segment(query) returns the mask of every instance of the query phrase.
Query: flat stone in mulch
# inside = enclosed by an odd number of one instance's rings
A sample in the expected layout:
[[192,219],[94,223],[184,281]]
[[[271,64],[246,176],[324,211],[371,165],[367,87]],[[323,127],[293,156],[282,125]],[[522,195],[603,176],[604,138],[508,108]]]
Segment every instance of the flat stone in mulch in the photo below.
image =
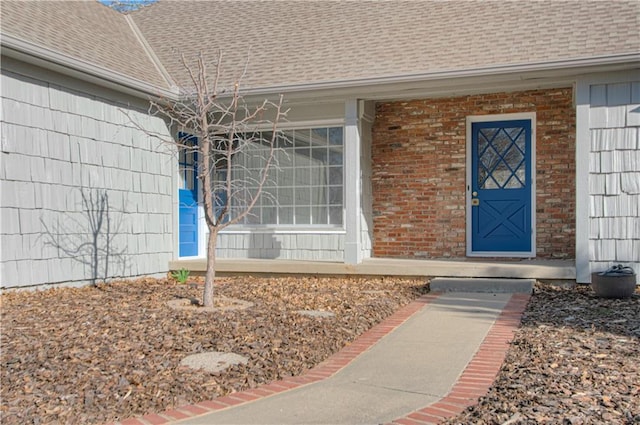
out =
[[204,307],[197,298],[178,298],[167,301],[168,306],[174,309],[197,312],[217,312],[224,311],[245,310],[255,305],[251,302],[239,299],[221,296],[215,297],[215,298],[214,307]]
[[190,355],[184,358],[180,363],[182,366],[186,366],[195,369],[200,369],[205,371],[214,373],[222,371],[232,366],[242,364],[247,364],[249,360],[247,357],[233,353],[215,352],[207,352]]
[[335,313],[329,311],[313,310],[299,310],[295,313],[305,316],[316,318],[328,318],[335,317]]

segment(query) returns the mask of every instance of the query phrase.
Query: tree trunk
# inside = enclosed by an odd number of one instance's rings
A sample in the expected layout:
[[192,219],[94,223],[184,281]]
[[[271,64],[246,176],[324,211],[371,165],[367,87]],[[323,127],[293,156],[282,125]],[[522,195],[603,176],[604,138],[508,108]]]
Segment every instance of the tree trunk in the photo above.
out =
[[203,299],[203,305],[206,307],[214,307],[214,293],[215,271],[216,248],[217,238],[217,229],[210,228],[209,231],[207,254],[207,268],[205,277],[205,281]]

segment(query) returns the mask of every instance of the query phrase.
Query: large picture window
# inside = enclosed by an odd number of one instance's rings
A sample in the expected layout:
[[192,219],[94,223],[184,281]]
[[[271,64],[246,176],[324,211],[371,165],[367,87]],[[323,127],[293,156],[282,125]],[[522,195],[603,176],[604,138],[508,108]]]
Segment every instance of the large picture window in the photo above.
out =
[[[343,128],[339,127],[286,130],[278,137],[275,165],[270,171],[268,180],[256,205],[242,224],[249,225],[304,226],[341,226],[343,222]],[[264,132],[258,137],[254,137],[256,141],[249,144],[246,148],[234,155],[232,167],[235,181],[242,181],[247,184],[246,193],[255,193],[260,174],[264,166],[264,159],[268,154],[269,147],[258,140],[271,140],[271,132]],[[237,208],[241,208],[242,199],[234,200]]]

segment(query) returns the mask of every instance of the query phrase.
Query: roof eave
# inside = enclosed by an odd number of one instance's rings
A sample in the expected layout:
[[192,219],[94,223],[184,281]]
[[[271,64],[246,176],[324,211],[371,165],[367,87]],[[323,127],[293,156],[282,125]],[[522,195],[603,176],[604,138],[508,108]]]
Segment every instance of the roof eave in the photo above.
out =
[[1,50],[3,55],[67,75],[95,84],[146,99],[150,97],[174,99],[178,98],[179,93],[177,87],[160,87],[81,59],[75,58],[2,32],[0,39]]
[[519,79],[551,78],[555,76],[562,77],[569,75],[577,75],[602,71],[608,67],[615,67],[620,69],[640,67],[640,50],[639,52],[562,60],[533,63],[504,65],[480,68],[450,70],[369,78],[340,80],[286,85],[276,85],[242,90],[244,96],[266,96],[278,93],[295,94],[344,91],[349,88],[355,93],[360,91],[370,96],[375,95],[369,90],[373,87],[390,87],[410,84],[475,78],[476,79],[502,77],[509,75],[517,75]]

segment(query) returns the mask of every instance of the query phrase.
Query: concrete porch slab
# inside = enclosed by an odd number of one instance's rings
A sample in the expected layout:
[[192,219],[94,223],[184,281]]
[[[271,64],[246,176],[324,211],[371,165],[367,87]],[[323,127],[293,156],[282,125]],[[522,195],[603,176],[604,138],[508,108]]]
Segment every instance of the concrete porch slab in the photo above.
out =
[[[417,277],[456,277],[530,279],[555,279],[572,280],[576,279],[575,260],[506,259],[502,260],[461,259],[453,260],[426,260],[372,258],[363,260],[360,264],[347,264],[339,262],[266,259],[216,259],[216,270],[219,275],[242,274],[263,274],[270,275],[293,274],[320,275],[408,276]],[[194,274],[203,274],[206,270],[206,261],[203,257],[196,259],[182,259],[171,261],[169,265],[170,270],[188,269]]]
[[435,278],[430,281],[430,290],[437,292],[454,292],[493,293],[518,293],[531,294],[535,283],[535,279],[512,279],[490,278]]

